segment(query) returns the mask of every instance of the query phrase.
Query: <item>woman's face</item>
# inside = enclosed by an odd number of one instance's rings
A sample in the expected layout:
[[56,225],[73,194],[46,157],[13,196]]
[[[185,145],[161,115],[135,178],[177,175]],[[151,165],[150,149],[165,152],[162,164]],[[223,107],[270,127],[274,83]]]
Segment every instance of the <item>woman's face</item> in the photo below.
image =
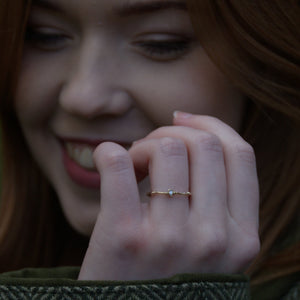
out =
[[[95,146],[104,141],[113,141],[127,147],[134,141],[142,138],[159,126],[172,125],[172,112],[178,110],[214,116],[223,120],[238,130],[242,116],[243,102],[239,94],[226,80],[210,60],[196,38],[186,9],[184,1],[126,0],[36,0],[33,5],[29,21],[22,68],[19,79],[15,108],[26,138],[35,158],[58,194],[62,206],[67,218],[74,228],[85,235],[91,232],[99,210],[99,176],[94,168],[92,153]],[[145,191],[140,186],[143,196]]]

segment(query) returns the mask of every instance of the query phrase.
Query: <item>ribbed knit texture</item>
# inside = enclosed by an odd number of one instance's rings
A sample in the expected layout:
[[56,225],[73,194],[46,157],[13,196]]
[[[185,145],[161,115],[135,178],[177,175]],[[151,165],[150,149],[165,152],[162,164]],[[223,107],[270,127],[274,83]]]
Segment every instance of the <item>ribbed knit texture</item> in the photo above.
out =
[[250,299],[249,292],[249,283],[248,278],[242,275],[208,274],[180,274],[166,279],[135,281],[79,281],[75,279],[78,277],[79,267],[59,267],[61,268],[39,269],[25,269],[0,275],[0,300],[35,300],[39,299],[44,300],[82,300],[101,299],[105,300],[116,299],[153,300],[160,299],[179,300],[183,299],[200,300],[246,300]]
[[249,299],[247,291],[247,284],[243,282],[241,283],[199,282],[189,283],[179,284],[157,284],[110,286],[60,286],[38,286],[4,285],[0,286],[0,299],[7,300],[17,300],[22,299],[35,300],[39,299],[48,300],[75,300],[108,299],[139,299],[144,300],[167,299],[171,300],[182,299],[192,300],[199,299],[212,300],[221,299],[244,300]]

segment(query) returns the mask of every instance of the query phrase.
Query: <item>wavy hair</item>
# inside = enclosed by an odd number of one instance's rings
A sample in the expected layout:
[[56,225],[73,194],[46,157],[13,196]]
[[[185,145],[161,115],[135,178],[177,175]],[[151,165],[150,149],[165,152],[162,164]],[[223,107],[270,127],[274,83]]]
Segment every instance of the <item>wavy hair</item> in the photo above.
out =
[[14,97],[22,54],[26,25],[31,5],[31,0],[9,0],[0,2],[0,38],[1,42],[0,53],[0,104],[2,152],[2,181],[0,215],[0,272],[18,269],[25,267],[48,267],[56,264],[61,251],[63,239],[62,235],[68,228],[61,212],[56,196],[31,156],[22,133],[13,108]]
[[252,0],[226,0],[222,1],[200,0],[188,0],[189,8],[193,24],[197,34],[204,48],[210,57],[226,76],[248,99],[248,105],[241,134],[254,148],[256,153],[261,196],[260,215],[260,234],[262,247],[259,255],[248,271],[253,283],[258,283],[295,272],[300,270],[300,241],[284,247],[282,240],[285,234],[290,235],[296,227],[292,226],[299,216],[300,200],[300,141],[299,137],[300,127],[300,93],[299,89],[300,77],[300,12],[298,0]]

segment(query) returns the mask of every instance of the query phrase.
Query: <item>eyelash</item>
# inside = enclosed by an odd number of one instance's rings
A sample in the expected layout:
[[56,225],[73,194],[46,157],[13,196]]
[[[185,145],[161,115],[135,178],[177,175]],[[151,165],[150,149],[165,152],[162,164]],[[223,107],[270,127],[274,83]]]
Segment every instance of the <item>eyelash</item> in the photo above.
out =
[[[182,37],[177,39],[147,40],[136,41],[132,44],[139,49],[137,50],[148,58],[159,61],[171,61],[183,57],[187,53],[193,43],[190,39]],[[50,33],[40,32],[39,30],[28,27],[26,34],[26,40],[36,47],[46,51],[56,51],[63,47],[69,38],[65,35],[57,33]]]
[[176,40],[167,40],[155,41],[147,40],[133,43],[142,50],[141,51],[145,53],[145,55],[151,58],[158,60],[172,60],[184,56],[187,52],[191,45],[191,41],[187,39],[180,39]]
[[69,38],[65,35],[57,33],[46,33],[40,32],[37,30],[30,28],[27,29],[25,40],[42,49],[51,51],[52,50],[57,50],[62,47],[63,47],[64,44]]

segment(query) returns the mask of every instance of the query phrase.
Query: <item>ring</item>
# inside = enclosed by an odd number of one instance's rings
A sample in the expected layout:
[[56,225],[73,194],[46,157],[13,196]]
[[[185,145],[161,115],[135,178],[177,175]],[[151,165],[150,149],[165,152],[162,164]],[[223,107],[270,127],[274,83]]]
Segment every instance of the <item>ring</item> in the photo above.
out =
[[170,190],[169,188],[167,192],[153,191],[148,193],[147,195],[150,197],[154,195],[168,195],[170,198],[176,195],[182,195],[191,197],[190,196],[192,195],[191,192],[178,192],[171,189]]

